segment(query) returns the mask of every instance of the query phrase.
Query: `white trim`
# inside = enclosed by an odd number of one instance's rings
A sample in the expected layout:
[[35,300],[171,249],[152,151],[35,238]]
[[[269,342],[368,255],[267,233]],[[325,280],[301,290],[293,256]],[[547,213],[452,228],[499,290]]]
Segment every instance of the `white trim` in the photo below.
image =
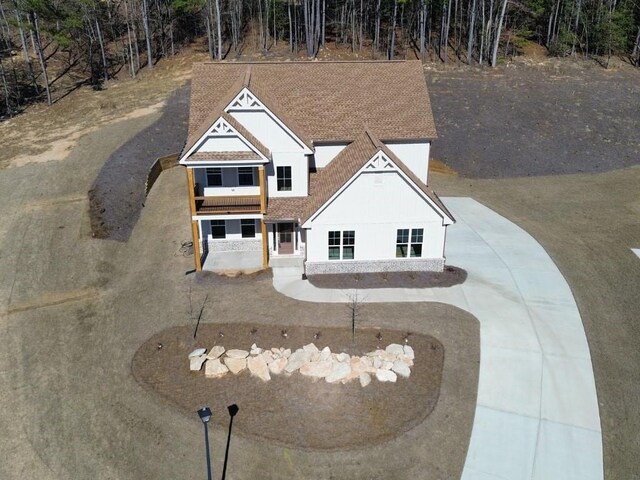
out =
[[224,111],[227,113],[231,113],[234,111],[264,111],[270,117],[292,137],[301,147],[307,155],[313,154],[313,151],[283,122],[259,100],[257,96],[246,87],[244,87],[238,95],[225,107]]
[[405,181],[408,185],[430,205],[443,220],[443,226],[451,225],[454,221],[440,209],[436,203],[416,185],[414,181],[403,172],[392,159],[390,159],[382,150],[378,150],[364,166],[360,169],[337,191],[322,205],[302,224],[301,228],[311,228],[311,224],[316,217],[323,211],[365,171],[386,171],[397,172]]
[[252,219],[261,220],[264,216],[261,214],[236,214],[234,215],[200,215],[192,216],[192,221],[199,221],[222,220],[235,220]]
[[[212,125],[185,154],[180,159],[179,163],[183,165],[192,165],[194,162],[187,162],[187,158],[193,153],[200,148],[205,141],[209,138],[236,136],[254,152],[260,156],[266,164],[270,160],[266,157],[250,142],[233,127],[221,116],[212,124]],[[254,164],[257,161],[253,160]]]
[[186,160],[181,162],[181,164],[189,167],[198,168],[229,168],[241,166],[255,166],[257,167],[265,164],[270,162],[262,160],[259,161],[254,159],[255,160],[235,160],[231,161],[227,160],[214,160],[208,161],[204,160],[190,161]]

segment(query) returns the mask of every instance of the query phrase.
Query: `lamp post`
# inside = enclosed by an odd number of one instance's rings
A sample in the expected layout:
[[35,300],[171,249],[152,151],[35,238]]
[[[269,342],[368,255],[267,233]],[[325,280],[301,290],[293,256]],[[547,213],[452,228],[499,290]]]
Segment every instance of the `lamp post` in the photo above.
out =
[[204,425],[205,439],[206,458],[207,464],[207,476],[208,480],[212,480],[212,475],[211,464],[209,443],[208,434],[208,423],[210,420],[212,415],[211,411],[209,407],[204,407],[197,411],[200,418]]

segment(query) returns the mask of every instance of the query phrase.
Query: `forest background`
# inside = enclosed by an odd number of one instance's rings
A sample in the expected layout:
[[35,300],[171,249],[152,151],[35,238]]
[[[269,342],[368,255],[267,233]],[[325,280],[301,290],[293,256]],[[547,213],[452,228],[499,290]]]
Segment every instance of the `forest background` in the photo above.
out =
[[284,54],[289,58],[314,57],[329,50],[351,52],[355,58],[381,59],[416,58],[426,62],[477,64],[493,67],[502,61],[520,55],[528,46],[537,45],[552,56],[590,59],[609,69],[613,57],[640,68],[640,0],[0,0],[0,119],[10,117],[34,102],[53,102],[85,84],[101,90],[111,78],[124,74],[135,76],[143,69],[151,69],[163,57],[172,56],[195,44],[205,49],[212,60],[228,60],[242,57],[246,51],[259,52],[266,58]]

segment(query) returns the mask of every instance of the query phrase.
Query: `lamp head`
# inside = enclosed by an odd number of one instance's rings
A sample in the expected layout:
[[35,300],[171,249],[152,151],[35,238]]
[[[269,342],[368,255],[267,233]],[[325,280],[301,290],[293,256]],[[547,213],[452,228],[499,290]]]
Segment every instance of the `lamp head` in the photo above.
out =
[[206,424],[211,419],[212,413],[209,407],[204,407],[200,409],[197,412],[202,422]]
[[228,406],[229,415],[232,417],[233,417],[238,413],[239,409],[239,407],[235,404]]

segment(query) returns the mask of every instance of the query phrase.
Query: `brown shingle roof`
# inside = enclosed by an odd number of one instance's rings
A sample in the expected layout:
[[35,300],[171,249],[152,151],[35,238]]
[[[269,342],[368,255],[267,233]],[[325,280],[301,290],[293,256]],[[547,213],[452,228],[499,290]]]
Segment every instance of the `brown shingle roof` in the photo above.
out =
[[254,160],[258,161],[262,160],[259,155],[252,151],[242,152],[234,151],[232,152],[198,152],[191,155],[186,159],[189,161],[227,161],[250,160]]
[[189,132],[190,139],[213,122],[215,117],[205,127],[213,107],[225,103],[224,107],[246,86],[297,135],[305,142],[353,141],[366,126],[382,140],[431,139],[437,137],[422,66],[420,61],[346,62],[318,62],[204,63],[194,64],[191,98]]
[[269,198],[266,220],[291,219],[300,219],[301,224],[305,222],[339,190],[380,150],[396,164],[408,178],[453,221],[455,220],[436,194],[426,185],[392,152],[369,131],[365,131],[358,136],[355,141],[342,150],[324,169],[310,175],[309,197]]

